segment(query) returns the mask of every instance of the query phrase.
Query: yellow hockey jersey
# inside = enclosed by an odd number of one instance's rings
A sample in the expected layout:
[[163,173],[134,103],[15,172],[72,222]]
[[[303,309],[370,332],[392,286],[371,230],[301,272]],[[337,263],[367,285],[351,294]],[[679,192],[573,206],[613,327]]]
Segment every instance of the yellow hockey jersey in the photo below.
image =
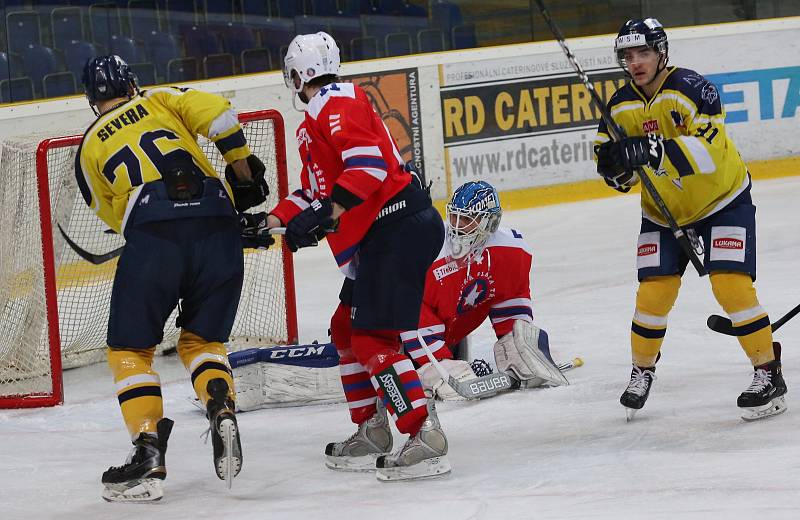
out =
[[[734,144],[727,134],[724,123],[725,113],[715,86],[695,71],[670,66],[666,76],[653,98],[648,100],[642,91],[631,82],[618,89],[607,104],[612,116],[630,137],[654,134],[664,137],[664,153],[661,167],[656,171],[649,167],[645,167],[657,190],[680,226],[690,224],[708,216],[723,208],[749,186],[750,181],[747,169]],[[643,188],[641,198],[644,217],[662,226],[667,225],[650,195]],[[601,120],[595,144],[607,142],[610,138],[605,122]]]
[[[160,171],[167,167],[178,154],[188,154],[199,169],[208,177],[219,177],[197,141],[197,135],[201,134],[213,142],[228,163],[248,157],[250,152],[236,114],[226,99],[218,95],[185,88],[163,87],[147,90],[102,115],[87,129],[76,156],[75,171],[78,186],[88,206],[112,229],[120,234],[123,230],[129,206],[135,202],[137,193],[145,183],[161,179]],[[229,187],[223,182],[232,200]]]

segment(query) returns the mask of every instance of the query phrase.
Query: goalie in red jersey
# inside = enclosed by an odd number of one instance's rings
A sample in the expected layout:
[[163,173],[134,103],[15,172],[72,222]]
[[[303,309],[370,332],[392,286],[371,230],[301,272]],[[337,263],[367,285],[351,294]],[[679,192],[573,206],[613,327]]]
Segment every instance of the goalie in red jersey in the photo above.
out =
[[[339,49],[329,34],[321,33],[297,36],[289,45],[284,62],[285,83],[305,106],[305,117],[296,134],[302,162],[301,188],[280,202],[267,217],[267,227],[287,226],[285,238],[292,251],[317,244],[325,235],[338,266],[346,277],[339,296],[340,303],[331,320],[331,335],[338,352],[341,377],[348,400],[351,419],[359,429],[345,441],[328,443],[325,451],[327,467],[338,470],[361,471],[376,470],[379,480],[403,480],[448,474],[447,442],[433,407],[433,400],[427,398],[411,360],[401,352],[400,332],[417,326],[427,270],[439,251],[445,236],[442,221],[418,179],[409,173],[391,135],[360,87],[339,80]],[[391,453],[392,439],[387,410],[400,432],[409,434],[409,440],[397,453]]]
[[488,182],[466,182],[456,190],[447,206],[447,235],[443,249],[428,271],[418,330],[405,331],[401,336],[406,353],[421,367],[419,371],[424,387],[432,391],[441,399],[457,399],[458,395],[441,377],[429,361],[418,339],[418,331],[433,354],[453,377],[462,382],[477,376],[468,362],[453,358],[455,347],[480,325],[486,318],[490,319],[498,339],[493,348],[497,369],[510,374],[526,388],[544,384],[565,385],[567,381],[550,356],[547,333],[534,325],[530,292],[531,251],[520,233],[512,229],[499,227],[502,213],[497,192]]

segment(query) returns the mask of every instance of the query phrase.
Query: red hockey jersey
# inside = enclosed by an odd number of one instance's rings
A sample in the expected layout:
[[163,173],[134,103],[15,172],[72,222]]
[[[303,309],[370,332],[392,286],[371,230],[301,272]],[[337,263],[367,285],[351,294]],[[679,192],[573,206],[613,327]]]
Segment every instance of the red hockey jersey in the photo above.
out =
[[[419,329],[431,351],[439,359],[451,357],[447,348],[456,344],[479,326],[486,318],[490,318],[498,338],[512,332],[514,320],[532,321],[532,311],[530,289],[531,250],[517,231],[506,228],[500,228],[489,237],[481,255],[468,263],[466,259],[454,260],[450,257],[447,240],[437,259],[428,271],[420,317]],[[416,330],[403,332],[401,336],[406,353],[420,364],[425,364],[428,360],[418,341]]]
[[329,197],[347,209],[340,218],[337,231],[326,235],[329,245],[340,268],[347,276],[354,278],[355,266],[352,262],[358,251],[359,245],[385,203],[411,182],[411,176],[404,168],[404,162],[387,127],[375,112],[367,96],[361,88],[351,83],[333,83],[324,87],[312,98],[307,106],[304,122],[299,126],[296,135],[303,166],[300,188],[284,199],[271,212],[285,224],[317,198]]

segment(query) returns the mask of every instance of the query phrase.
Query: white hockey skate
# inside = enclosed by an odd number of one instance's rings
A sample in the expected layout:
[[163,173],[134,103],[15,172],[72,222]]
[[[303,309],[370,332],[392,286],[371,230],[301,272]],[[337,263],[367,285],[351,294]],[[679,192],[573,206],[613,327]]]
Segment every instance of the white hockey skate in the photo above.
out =
[[451,465],[447,457],[448,443],[437,416],[433,398],[428,398],[428,416],[419,432],[408,440],[400,451],[396,453],[379,457],[376,462],[376,478],[382,482],[409,480],[415,480],[443,476],[451,472]]
[[329,469],[341,471],[360,472],[370,472],[375,470],[376,459],[380,456],[390,452],[393,445],[393,439],[385,407],[379,398],[376,413],[369,419],[360,425],[355,433],[344,441],[327,444],[325,451],[326,459],[325,464]]

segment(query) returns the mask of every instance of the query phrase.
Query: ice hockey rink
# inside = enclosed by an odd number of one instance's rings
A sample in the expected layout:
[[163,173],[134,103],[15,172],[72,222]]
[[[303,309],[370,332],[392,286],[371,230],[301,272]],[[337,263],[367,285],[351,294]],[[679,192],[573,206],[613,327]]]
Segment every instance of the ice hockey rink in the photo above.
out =
[[[369,519],[707,519],[800,518],[800,400],[794,400],[800,384],[800,317],[786,324],[775,336],[783,344],[788,413],[748,424],[740,419],[735,397],[751,383],[751,366],[735,340],[706,329],[706,316],[719,312],[708,283],[689,268],[670,324],[650,401],[630,424],[617,400],[630,374],[629,333],[636,286],[634,257],[639,221],[638,195],[505,212],[503,224],[521,231],[534,249],[533,292],[535,323],[549,332],[554,356],[560,361],[581,355],[586,365],[568,373],[571,386],[510,393],[478,402],[450,402],[439,405],[439,415],[448,436],[453,473],[445,478],[402,483],[380,484],[372,474],[338,473],[323,467],[324,444],[348,437],[353,430],[344,404],[261,410],[239,415],[245,462],[231,492],[213,474],[210,447],[200,439],[208,423],[192,402],[189,378],[174,356],[156,359],[162,377],[165,413],[176,422],[170,441],[164,499],[155,505],[109,504],[101,500],[100,474],[110,465],[122,464],[130,446],[116,400],[110,373],[104,363],[65,373],[65,405],[49,409],[0,411],[0,518],[32,520],[42,518],[75,519]],[[753,192],[758,211],[758,292],[774,321],[800,301],[800,232],[800,177],[758,181]],[[326,339],[327,321],[336,303],[340,279],[327,247],[303,250],[295,256],[301,342]],[[472,338],[475,356],[483,357],[494,340],[491,328],[484,327]],[[396,433],[396,448],[405,440]]]

